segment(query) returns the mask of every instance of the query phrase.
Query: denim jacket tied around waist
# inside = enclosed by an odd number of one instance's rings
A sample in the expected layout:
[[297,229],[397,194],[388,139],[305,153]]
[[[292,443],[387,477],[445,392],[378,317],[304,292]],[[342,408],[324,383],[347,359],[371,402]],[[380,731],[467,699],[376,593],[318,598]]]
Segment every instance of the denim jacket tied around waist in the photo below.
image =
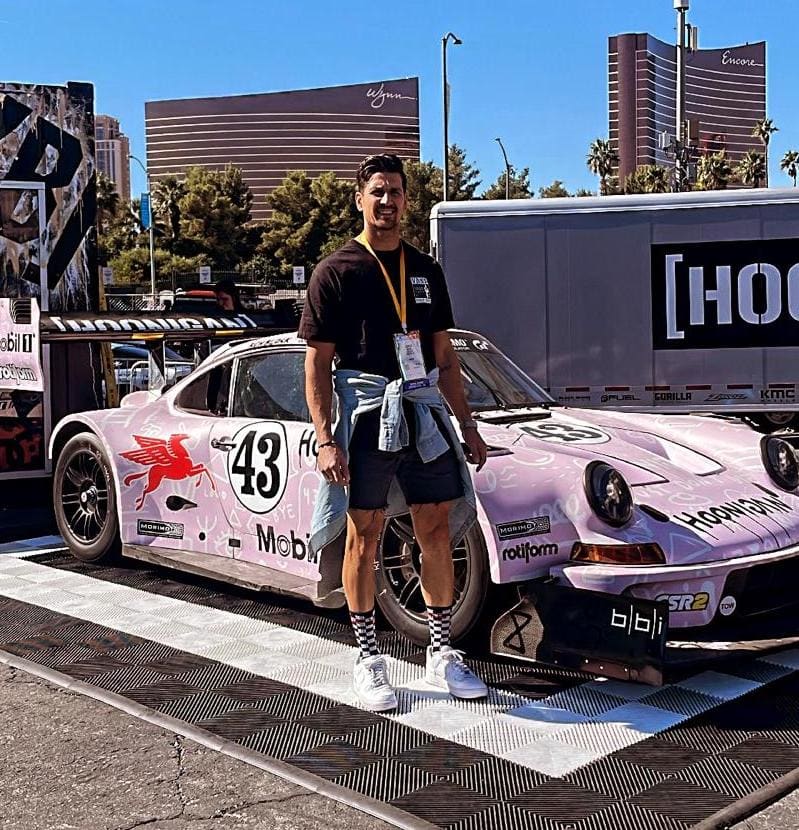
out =
[[[426,463],[440,456],[452,446],[458,461],[464,495],[453,503],[449,512],[450,540],[453,547],[460,541],[476,519],[475,495],[472,481],[461,445],[438,387],[439,370],[435,367],[427,376],[428,386],[404,391],[401,379],[390,381],[383,376],[352,370],[335,370],[333,379],[334,391],[337,397],[338,411],[333,437],[348,457],[348,447],[358,418],[365,413],[380,409],[379,441],[378,450],[396,452],[408,446],[410,437],[402,400],[411,401],[416,421],[415,444],[422,461]],[[345,531],[349,494],[347,487],[323,479],[318,490],[312,521],[311,549],[321,555],[326,547],[339,539]],[[394,516],[409,512],[399,484],[394,479],[389,490],[387,516]],[[438,424],[443,424],[449,438],[449,443],[441,431]]]

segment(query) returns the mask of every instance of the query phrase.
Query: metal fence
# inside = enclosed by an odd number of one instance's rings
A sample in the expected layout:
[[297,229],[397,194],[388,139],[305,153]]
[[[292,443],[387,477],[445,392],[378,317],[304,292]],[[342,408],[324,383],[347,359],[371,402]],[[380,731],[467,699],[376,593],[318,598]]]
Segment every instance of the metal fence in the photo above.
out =
[[129,286],[121,287],[106,286],[105,293],[109,312],[121,313],[160,310],[167,310],[182,293],[201,289],[211,290],[216,282],[223,279],[232,279],[239,289],[242,303],[246,309],[263,310],[277,307],[290,301],[300,308],[305,299],[306,286],[294,284],[291,279],[276,279],[264,280],[259,275],[219,270],[212,273],[212,283],[200,283],[197,272],[181,273],[174,272],[167,278],[161,277],[157,282],[159,289],[155,295],[147,291],[131,291]]

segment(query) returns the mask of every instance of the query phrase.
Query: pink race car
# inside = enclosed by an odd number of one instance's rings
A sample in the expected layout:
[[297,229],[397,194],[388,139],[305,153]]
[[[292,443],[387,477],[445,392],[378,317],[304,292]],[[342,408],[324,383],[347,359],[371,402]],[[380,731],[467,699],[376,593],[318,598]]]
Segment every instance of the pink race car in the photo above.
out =
[[[538,659],[622,677],[658,682],[667,636],[674,640],[681,629],[742,620],[795,602],[794,578],[799,572],[799,466],[788,436],[759,436],[743,424],[714,417],[637,415],[561,407],[485,338],[469,331],[453,331],[470,404],[490,449],[488,463],[474,478],[480,518],[455,552],[456,588],[452,635],[461,639],[484,614],[493,618],[492,651],[526,659]],[[287,334],[220,347],[187,377],[165,391],[128,394],[120,408],[82,413],[63,419],[54,430],[50,447],[54,463],[54,498],[59,529],[75,557],[94,563],[117,554],[262,589],[301,596],[327,608],[343,605],[339,557],[326,554],[319,562],[309,547],[310,522],[319,480],[315,467],[316,445],[303,390],[304,343]],[[407,516],[389,517],[380,543],[377,601],[388,622],[412,639],[423,644],[428,636],[419,577],[419,553]],[[493,592],[512,584],[519,596],[500,607]]]

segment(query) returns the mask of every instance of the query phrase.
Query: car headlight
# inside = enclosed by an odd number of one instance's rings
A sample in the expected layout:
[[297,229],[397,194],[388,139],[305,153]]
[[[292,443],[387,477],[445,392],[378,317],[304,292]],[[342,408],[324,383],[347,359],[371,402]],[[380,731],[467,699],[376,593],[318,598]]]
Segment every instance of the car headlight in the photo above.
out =
[[600,563],[620,565],[657,565],[666,563],[665,556],[660,546],[656,543],[626,544],[589,544],[581,542],[577,542],[573,545],[570,557],[572,561]]
[[794,449],[788,442],[777,436],[764,436],[761,440],[761,455],[764,466],[770,478],[780,487],[786,490],[795,490],[799,484],[799,466]]
[[632,517],[633,509],[633,500],[630,488],[620,472],[605,462],[597,461],[592,461],[586,468],[584,476],[584,487],[590,507],[601,520],[614,527],[619,527],[629,522]]

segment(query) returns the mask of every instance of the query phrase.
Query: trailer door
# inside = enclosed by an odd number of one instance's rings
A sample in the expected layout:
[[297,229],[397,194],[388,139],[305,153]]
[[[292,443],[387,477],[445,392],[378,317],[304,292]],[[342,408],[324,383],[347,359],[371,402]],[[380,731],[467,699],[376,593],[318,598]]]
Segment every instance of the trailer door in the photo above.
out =
[[[36,298],[42,311],[48,311],[48,292],[46,250],[42,243],[46,235],[45,183],[0,181],[0,298]],[[43,346],[42,358],[46,392],[22,392],[0,388],[0,479],[39,476],[50,472],[47,460],[47,445],[51,429],[49,346]]]

